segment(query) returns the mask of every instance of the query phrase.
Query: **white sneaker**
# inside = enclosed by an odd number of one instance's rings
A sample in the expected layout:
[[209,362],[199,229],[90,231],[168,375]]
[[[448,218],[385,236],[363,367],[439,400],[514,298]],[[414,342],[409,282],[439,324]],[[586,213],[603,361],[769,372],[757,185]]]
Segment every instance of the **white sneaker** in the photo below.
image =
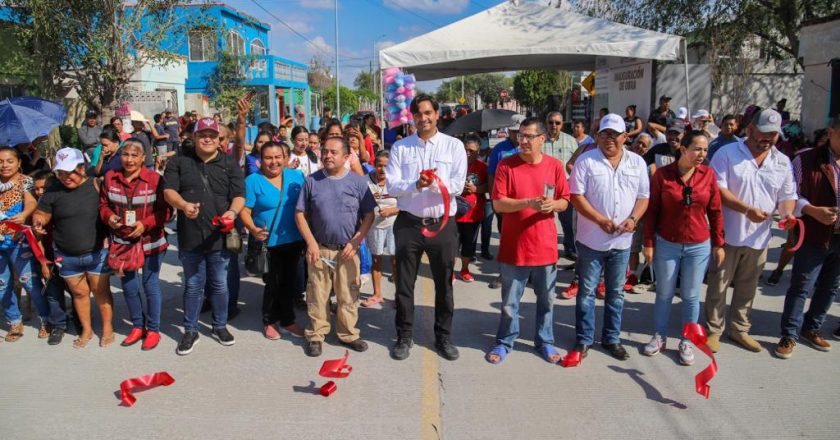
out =
[[648,356],[652,356],[657,354],[666,348],[666,340],[661,337],[657,332],[652,338],[650,342],[644,347],[643,354]]
[[681,364],[689,366],[694,364],[694,355],[691,343],[686,340],[681,340],[678,347],[680,360]]

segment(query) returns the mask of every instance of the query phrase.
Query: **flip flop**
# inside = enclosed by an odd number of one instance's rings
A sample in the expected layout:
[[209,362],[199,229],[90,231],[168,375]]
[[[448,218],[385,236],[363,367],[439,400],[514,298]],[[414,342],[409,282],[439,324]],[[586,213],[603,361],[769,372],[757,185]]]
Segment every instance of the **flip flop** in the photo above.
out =
[[[492,364],[499,364],[504,361],[504,360],[509,353],[504,345],[499,344],[492,349],[485,355],[485,359]],[[490,358],[491,355],[494,355],[498,357],[498,361],[491,361]]]
[[[547,362],[555,364],[560,361],[559,353],[554,346],[547,345],[543,345],[538,348],[538,350],[541,355]],[[559,359],[556,361],[552,361],[549,357],[555,354]]]
[[367,308],[375,306],[379,304],[384,304],[384,298],[380,297],[371,296],[364,300],[361,304],[361,306]]

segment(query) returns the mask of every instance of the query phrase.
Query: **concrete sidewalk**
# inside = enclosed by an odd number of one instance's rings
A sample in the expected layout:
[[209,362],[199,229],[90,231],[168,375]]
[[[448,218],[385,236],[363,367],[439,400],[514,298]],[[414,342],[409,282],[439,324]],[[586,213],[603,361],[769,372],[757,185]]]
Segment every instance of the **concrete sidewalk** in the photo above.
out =
[[[694,375],[709,363],[699,351],[694,367],[680,366],[675,351],[678,339],[670,338],[667,353],[649,359],[639,353],[652,331],[653,293],[626,296],[622,337],[632,356],[626,363],[613,360],[596,345],[580,367],[567,369],[543,361],[533,349],[535,299],[529,289],[523,299],[521,340],[502,365],[489,365],[482,356],[493,344],[499,317],[500,291],[486,288],[496,269],[495,262],[475,262],[476,283],[455,282],[455,315],[453,336],[462,357],[453,363],[438,357],[432,349],[433,287],[426,266],[418,282],[416,345],[407,361],[393,361],[387,353],[395,338],[392,302],[380,310],[360,309],[360,327],[371,348],[368,352],[349,354],[353,371],[347,379],[336,379],[338,391],[328,399],[312,393],[328,380],[317,375],[323,360],[341,357],[345,351],[331,335],[320,359],[305,357],[301,340],[268,341],[261,336],[260,309],[263,284],[254,278],[243,278],[240,305],[244,311],[229,325],[237,340],[233,347],[223,347],[212,339],[206,326],[192,355],[181,357],[173,353],[181,334],[181,273],[174,248],[167,256],[163,276],[163,340],[157,349],[143,353],[138,346],[99,348],[94,341],[84,350],[74,350],[70,333],[58,347],[37,339],[36,319],[29,323],[21,342],[0,344],[0,363],[6,372],[0,382],[0,423],[3,439],[154,438],[246,439],[271,437],[297,439],[451,439],[666,438],[837,438],[840,425],[836,406],[840,382],[839,349],[825,354],[799,344],[792,359],[784,361],[773,357],[789,269],[777,287],[761,286],[753,314],[753,333],[766,349],[754,354],[724,341],[717,356],[719,371],[713,382],[709,401],[694,392]],[[177,383],[137,393],[137,404],[132,408],[119,407],[118,386],[123,379],[168,370]],[[574,300],[557,300],[555,307],[555,339],[563,354],[574,345]],[[118,343],[130,329],[125,303],[114,280]],[[671,336],[680,333],[680,301],[676,300],[672,309]],[[830,333],[838,324],[838,308],[834,308],[824,330]],[[558,289],[565,288],[573,273],[562,270]],[[774,238],[770,261],[776,261],[781,238]],[[393,298],[393,284],[384,281],[385,298]],[[305,312],[298,311],[299,322],[306,325]],[[598,326],[602,320],[602,307],[598,308]]]

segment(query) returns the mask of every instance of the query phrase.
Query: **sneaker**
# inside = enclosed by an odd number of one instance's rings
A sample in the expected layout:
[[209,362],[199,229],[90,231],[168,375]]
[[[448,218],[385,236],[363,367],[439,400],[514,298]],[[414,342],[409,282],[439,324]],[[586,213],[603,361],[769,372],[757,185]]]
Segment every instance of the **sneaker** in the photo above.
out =
[[488,251],[484,252],[484,250],[481,254],[481,258],[487,260],[492,260],[496,257],[490,252]]
[[627,276],[624,286],[624,291],[626,292],[630,292],[632,291],[634,286],[638,284],[638,280],[635,274],[632,273]]
[[814,348],[820,351],[827,352],[831,350],[831,344],[824,339],[821,334],[818,330],[809,330],[801,332],[801,336],[804,341],[813,348]]
[[413,346],[413,342],[411,338],[403,337],[399,337],[396,343],[392,348],[391,353],[391,357],[396,360],[403,360],[409,357],[411,347]]
[[160,333],[156,331],[148,331],[141,346],[141,350],[146,351],[154,349],[158,345],[160,341]]
[[277,328],[281,334],[288,335],[293,337],[300,338],[304,337],[304,331],[298,324],[294,323],[287,326]]
[[644,347],[643,354],[647,356],[653,356],[666,349],[666,340],[657,333],[653,335],[653,336],[650,342]]
[[832,334],[832,336],[836,339],[840,340],[840,326],[838,326],[838,327]]
[[187,355],[191,353],[195,344],[199,341],[199,333],[195,331],[186,331],[181,339],[175,352],[179,355]]
[[577,296],[579,290],[579,286],[576,281],[572,281],[572,283],[562,292],[558,295],[558,299],[571,299]]
[[466,283],[470,283],[474,281],[474,277],[467,271],[463,271],[459,273],[459,277],[462,281]]
[[266,339],[273,340],[277,340],[281,339],[281,335],[278,332],[274,325],[275,324],[269,324],[264,326],[264,336]]
[[597,286],[596,291],[596,297],[599,299],[605,299],[606,293],[606,289],[605,284],[602,280]]
[[341,344],[355,351],[359,352],[363,352],[368,349],[368,345],[365,341],[360,338],[358,338],[351,342],[347,342],[341,341]]
[[50,333],[47,341],[48,345],[56,345],[60,344],[64,336],[65,330],[60,328],[53,328]]
[[317,357],[321,356],[322,352],[322,342],[318,341],[309,341],[304,347],[305,354],[310,357]]
[[491,289],[495,289],[500,288],[501,284],[501,276],[499,276],[495,278],[487,285]]
[[789,337],[785,335],[779,342],[776,347],[775,352],[776,356],[782,359],[787,359],[791,357],[794,349],[796,345],[796,341]]
[[221,327],[213,329],[212,333],[220,344],[224,346],[230,346],[235,344],[235,340],[232,334],[228,331],[227,327]]
[[695,359],[691,343],[686,340],[681,340],[678,347],[680,362],[683,365],[689,366],[694,364]]
[[770,275],[765,282],[766,285],[773,286],[777,285],[780,280],[782,276],[782,272],[779,272],[774,270]]

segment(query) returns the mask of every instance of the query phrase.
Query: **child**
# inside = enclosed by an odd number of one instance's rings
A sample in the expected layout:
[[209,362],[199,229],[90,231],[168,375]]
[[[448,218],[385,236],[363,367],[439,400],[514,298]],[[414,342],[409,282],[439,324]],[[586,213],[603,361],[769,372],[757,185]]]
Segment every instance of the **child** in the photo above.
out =
[[383,257],[390,257],[393,278],[396,270],[395,245],[393,230],[393,225],[399,210],[397,206],[397,199],[388,195],[385,185],[386,177],[385,170],[389,157],[388,151],[383,150],[375,155],[374,170],[368,175],[371,180],[367,183],[377,202],[377,207],[374,212],[375,219],[366,239],[368,245],[373,256],[372,277],[374,294],[361,303],[362,307],[372,307],[384,302],[381,289],[382,267]]

